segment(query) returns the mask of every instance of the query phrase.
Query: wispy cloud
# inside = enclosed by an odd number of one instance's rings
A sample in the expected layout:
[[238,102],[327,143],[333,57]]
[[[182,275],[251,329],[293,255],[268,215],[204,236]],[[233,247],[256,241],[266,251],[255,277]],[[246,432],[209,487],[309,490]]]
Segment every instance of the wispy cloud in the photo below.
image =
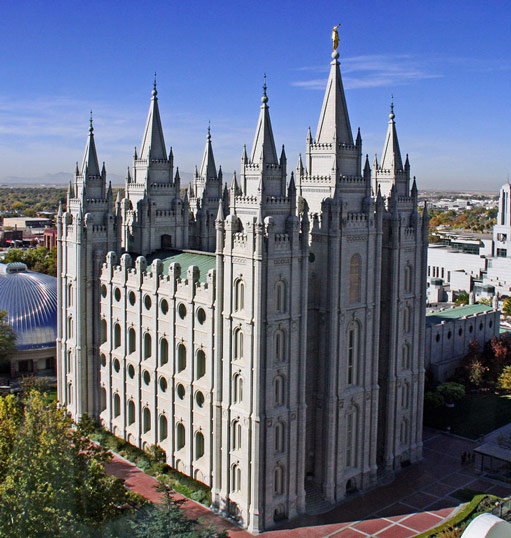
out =
[[[427,62],[422,62],[419,58],[408,55],[366,55],[362,56],[350,57],[342,59],[342,70],[344,78],[344,85],[346,89],[354,89],[391,86],[407,84],[420,80],[442,77],[442,74],[428,66]],[[327,77],[325,67],[310,66],[298,68],[296,71],[314,73],[325,72],[325,78],[314,77],[308,80],[301,80],[292,82],[293,86],[314,90],[319,89],[324,90]]]

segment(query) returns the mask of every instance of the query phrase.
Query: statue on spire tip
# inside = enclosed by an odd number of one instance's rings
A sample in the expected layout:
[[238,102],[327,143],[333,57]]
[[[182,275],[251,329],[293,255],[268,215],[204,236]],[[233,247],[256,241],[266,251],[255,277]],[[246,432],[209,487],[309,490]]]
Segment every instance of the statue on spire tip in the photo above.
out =
[[338,47],[339,41],[338,29],[341,25],[340,22],[339,24],[333,27],[332,34],[333,47],[333,51],[336,52]]

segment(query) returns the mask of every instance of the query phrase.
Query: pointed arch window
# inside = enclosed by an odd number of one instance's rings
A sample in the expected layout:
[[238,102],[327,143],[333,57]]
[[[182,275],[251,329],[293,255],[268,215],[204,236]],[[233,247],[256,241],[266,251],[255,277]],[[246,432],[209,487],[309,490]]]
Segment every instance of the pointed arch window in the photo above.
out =
[[176,442],[177,450],[178,450],[182,449],[185,445],[185,428],[183,424],[179,423],[176,427]]
[[136,351],[136,332],[135,330],[132,326],[128,331],[128,353],[130,354]]
[[356,253],[351,257],[350,264],[350,286],[349,299],[350,303],[356,303],[361,301],[361,258],[360,254]]
[[241,403],[243,400],[243,379],[239,373],[238,373],[233,376],[233,403]]
[[237,492],[241,491],[241,485],[242,481],[241,470],[240,466],[238,464],[234,464],[231,468],[231,487],[233,492]]
[[276,285],[276,311],[279,313],[285,313],[287,310],[287,288],[285,280],[279,280]]
[[133,400],[129,400],[128,403],[127,409],[128,413],[128,425],[132,425],[135,421],[135,404]]
[[274,495],[282,495],[284,492],[284,474],[283,469],[281,466],[277,466],[274,471]]
[[410,386],[408,382],[404,382],[402,386],[402,406],[404,409],[408,409],[409,405],[410,391]]
[[411,331],[412,323],[412,310],[410,306],[405,306],[403,313],[403,329],[405,333],[409,333]]
[[346,468],[353,468],[357,466],[357,438],[358,416],[357,410],[354,406],[346,415]]
[[105,411],[107,406],[107,395],[106,390],[103,386],[100,390],[100,406],[101,412]]
[[148,407],[144,407],[143,412],[143,433],[146,433],[151,430],[151,412],[149,408]]
[[186,348],[183,344],[179,344],[178,347],[177,367],[177,371],[179,372],[183,371],[186,367]]
[[358,322],[353,321],[348,328],[347,337],[347,385],[356,385],[358,376],[360,349],[360,326]]
[[144,337],[144,359],[147,359],[151,357],[152,353],[152,338],[150,334],[145,332]]
[[107,340],[107,323],[105,319],[102,319],[101,322],[101,343],[104,344]]
[[168,433],[168,424],[167,419],[164,415],[160,415],[159,420],[159,438],[160,442],[161,442],[167,439]]
[[169,348],[167,339],[163,338],[162,338],[160,342],[160,364],[161,366],[165,365],[168,361],[168,357],[169,353],[168,350]]
[[244,310],[245,287],[244,282],[240,277],[235,283],[235,294],[234,307],[234,311],[239,311]]
[[115,323],[114,326],[114,348],[116,349],[120,347],[121,345],[121,327],[119,323]]
[[243,358],[244,348],[244,335],[241,328],[237,328],[234,333],[234,360],[238,360]]
[[241,424],[239,420],[233,420],[231,427],[231,446],[232,450],[237,450],[241,449],[242,441],[242,429]]
[[274,440],[274,444],[275,452],[280,453],[284,452],[285,448],[285,426],[283,422],[279,421],[275,424]]
[[118,418],[116,417],[120,416],[120,397],[118,393],[114,394],[113,404],[114,412],[114,418]]
[[274,378],[274,396],[275,406],[280,406],[284,405],[284,401],[285,397],[284,380],[283,376],[279,375]]
[[284,332],[281,330],[277,330],[275,333],[274,338],[275,360],[278,361],[285,361],[285,341]]
[[408,420],[404,417],[401,423],[400,434],[400,443],[404,445],[404,444],[408,444],[409,440],[409,427]]
[[68,319],[68,335],[67,335],[69,339],[73,338],[73,320],[72,316],[69,316]]
[[410,346],[406,342],[402,347],[402,368],[406,370],[410,369]]
[[412,268],[410,264],[407,264],[404,269],[404,289],[406,293],[410,293],[412,290]]
[[196,432],[195,437],[195,459],[197,459],[201,458],[204,454],[205,448],[204,435],[200,432]]
[[206,371],[206,358],[205,354],[203,350],[199,350],[197,353],[196,360],[196,378],[199,379],[203,377],[205,375]]

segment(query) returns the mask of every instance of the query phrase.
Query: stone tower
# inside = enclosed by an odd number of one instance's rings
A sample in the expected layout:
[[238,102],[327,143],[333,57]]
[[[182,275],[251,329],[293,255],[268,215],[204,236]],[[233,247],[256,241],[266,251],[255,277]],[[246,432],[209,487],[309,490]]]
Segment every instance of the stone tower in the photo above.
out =
[[60,208],[57,218],[58,256],[58,322],[57,343],[58,399],[75,418],[87,413],[92,416],[99,415],[99,367],[98,348],[100,340],[99,329],[99,275],[107,252],[119,249],[118,203],[114,212],[111,186],[106,187],[106,172],[104,164],[100,172],[94,138],[92,119],[81,168],[77,164],[74,179],[70,184],[67,197],[67,209],[64,214]]

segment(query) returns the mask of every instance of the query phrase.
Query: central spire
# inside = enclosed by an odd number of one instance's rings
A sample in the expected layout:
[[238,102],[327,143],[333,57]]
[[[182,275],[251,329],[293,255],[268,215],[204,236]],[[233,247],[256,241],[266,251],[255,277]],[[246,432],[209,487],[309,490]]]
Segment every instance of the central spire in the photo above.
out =
[[156,160],[167,160],[163,131],[159,111],[156,84],[156,73],[155,76],[151,101],[147,120],[139,156],[139,159]]
[[83,175],[87,174],[87,176],[99,176],[100,174],[99,166],[95,144],[93,130],[94,132],[92,113],[91,109],[90,116],[90,120],[89,133],[82,163],[81,174]]
[[266,80],[266,73],[264,76],[263,95],[261,101],[260,113],[252,149],[251,156],[251,162],[256,163],[261,160],[265,164],[278,164],[278,159],[276,151],[270,118],[269,111]]
[[217,179],[217,174],[211,140],[211,133],[210,126],[208,126],[208,131],[206,145],[199,174],[201,178],[208,179]]
[[316,134],[316,143],[331,143],[335,140],[337,144],[353,145],[353,138],[342,81],[338,60],[339,54],[337,50],[333,51],[330,72]]

